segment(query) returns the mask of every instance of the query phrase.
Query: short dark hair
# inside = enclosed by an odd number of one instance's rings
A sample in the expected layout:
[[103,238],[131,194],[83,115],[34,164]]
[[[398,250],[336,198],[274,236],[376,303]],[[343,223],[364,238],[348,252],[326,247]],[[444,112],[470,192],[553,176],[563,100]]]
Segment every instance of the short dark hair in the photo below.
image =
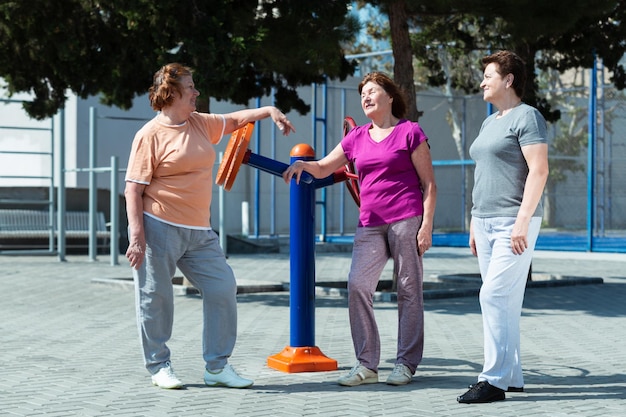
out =
[[516,54],[510,51],[502,50],[487,56],[482,59],[482,67],[483,71],[488,64],[492,63],[496,64],[497,68],[496,70],[500,76],[504,77],[509,74],[513,74],[513,81],[512,86],[518,97],[522,98],[524,94],[527,76],[525,62]]
[[151,106],[154,110],[159,111],[171,104],[175,97],[175,93],[182,97],[182,91],[181,78],[185,76],[192,76],[193,71],[190,68],[178,63],[169,63],[160,68],[153,76],[153,84],[149,89],[149,98]]
[[366,83],[372,82],[382,87],[386,93],[392,97],[392,115],[400,119],[406,115],[407,110],[406,97],[402,91],[389,76],[381,72],[373,72],[367,74],[359,84],[358,89],[359,94],[361,94],[363,88]]

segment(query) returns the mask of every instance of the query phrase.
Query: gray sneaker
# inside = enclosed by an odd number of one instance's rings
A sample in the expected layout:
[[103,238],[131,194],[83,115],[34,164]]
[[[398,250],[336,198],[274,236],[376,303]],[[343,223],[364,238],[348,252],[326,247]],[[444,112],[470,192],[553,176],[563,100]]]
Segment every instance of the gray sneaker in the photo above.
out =
[[413,374],[407,366],[403,364],[396,364],[392,372],[386,381],[387,384],[392,385],[405,385],[411,382]]
[[348,386],[357,386],[363,384],[370,384],[378,382],[378,374],[375,372],[365,367],[358,363],[348,374],[342,377],[338,380],[339,385]]

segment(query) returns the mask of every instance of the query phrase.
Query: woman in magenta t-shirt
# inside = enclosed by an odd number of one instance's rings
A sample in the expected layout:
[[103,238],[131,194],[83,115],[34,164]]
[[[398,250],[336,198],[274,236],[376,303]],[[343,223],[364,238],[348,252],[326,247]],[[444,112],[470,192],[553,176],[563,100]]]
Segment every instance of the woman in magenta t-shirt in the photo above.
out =
[[328,155],[319,161],[296,161],[282,174],[287,183],[295,176],[297,182],[304,170],[318,178],[324,178],[350,161],[354,163],[359,175],[361,205],[358,226],[355,234],[352,261],[348,282],[350,326],[357,362],[353,369],[338,381],[340,385],[351,386],[378,382],[378,366],[380,362],[380,339],[373,309],[373,296],[381,274],[389,258],[393,258],[397,287],[399,317],[397,355],[394,369],[385,381],[391,385],[409,384],[422,358],[424,341],[423,304],[422,286],[423,282],[422,254],[431,247],[433,220],[436,201],[436,188],[431,158],[426,136],[419,125],[403,118],[406,112],[406,102],[399,87],[385,74],[376,72],[366,75],[359,85],[362,109],[371,123],[352,129]]

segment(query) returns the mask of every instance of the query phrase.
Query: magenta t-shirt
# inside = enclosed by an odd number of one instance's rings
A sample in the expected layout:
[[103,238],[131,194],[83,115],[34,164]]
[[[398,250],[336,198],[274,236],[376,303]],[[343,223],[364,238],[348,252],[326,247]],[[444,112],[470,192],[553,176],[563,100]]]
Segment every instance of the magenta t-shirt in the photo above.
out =
[[374,142],[369,133],[370,124],[353,128],[341,141],[346,158],[354,163],[359,176],[361,206],[360,207],[359,226],[376,226],[388,224],[423,214],[423,196],[418,176],[411,159],[412,152],[423,142],[428,140],[418,123],[405,120],[400,120],[391,133],[380,142]]

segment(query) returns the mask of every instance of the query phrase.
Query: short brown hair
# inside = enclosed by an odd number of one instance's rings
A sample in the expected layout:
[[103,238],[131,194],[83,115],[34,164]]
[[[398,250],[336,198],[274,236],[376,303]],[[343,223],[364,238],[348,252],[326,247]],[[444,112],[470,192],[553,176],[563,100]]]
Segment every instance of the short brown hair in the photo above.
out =
[[484,70],[488,64],[492,63],[496,64],[497,68],[496,70],[500,76],[504,77],[509,74],[513,74],[513,81],[512,86],[516,94],[520,98],[522,98],[524,94],[526,81],[526,69],[525,62],[516,54],[510,51],[503,50],[487,56],[482,59],[482,69]]
[[176,95],[182,96],[182,91],[181,78],[185,76],[191,76],[193,72],[190,68],[178,63],[169,63],[160,68],[153,76],[153,84],[149,89],[149,98],[151,106],[154,110],[159,111],[168,106],[172,103]]
[[366,83],[372,82],[382,87],[386,93],[392,97],[392,115],[400,119],[406,115],[407,109],[406,98],[403,91],[399,88],[389,76],[381,72],[373,72],[367,74],[359,84],[358,89],[359,94],[361,94],[363,88]]

